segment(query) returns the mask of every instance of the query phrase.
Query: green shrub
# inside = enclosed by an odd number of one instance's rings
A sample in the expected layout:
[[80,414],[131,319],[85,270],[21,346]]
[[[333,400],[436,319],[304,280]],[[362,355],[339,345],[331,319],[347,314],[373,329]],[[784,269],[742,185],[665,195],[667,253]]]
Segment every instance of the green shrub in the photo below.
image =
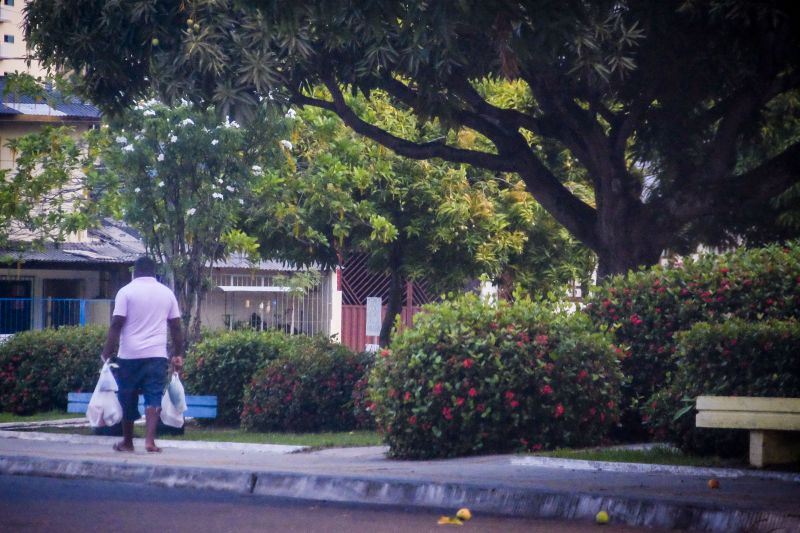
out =
[[320,337],[312,338],[294,337],[292,349],[269,363],[255,373],[252,380],[245,389],[245,397],[241,420],[242,427],[249,430],[266,431],[338,431],[355,429],[358,425],[353,406],[354,386],[364,375],[372,356],[368,354],[354,354],[345,347]]
[[607,336],[596,332],[586,315],[558,311],[551,305],[522,301],[511,304],[500,302],[497,307],[484,303],[477,296],[469,295],[450,302],[428,306],[415,319],[414,326],[396,336],[389,350],[381,351],[370,379],[370,395],[377,425],[384,432],[393,456],[407,458],[449,457],[472,454],[599,444],[618,415],[619,385],[621,380],[616,353]]
[[797,355],[797,348],[800,344],[800,324],[795,320],[754,322],[732,319],[721,323],[697,323],[691,330],[677,334],[676,372],[669,386],[655,395],[644,408],[644,419],[657,438],[668,438],[687,451],[706,454],[741,455],[747,448],[747,431],[695,428],[694,400],[699,395],[733,396],[800,397],[800,359]]
[[214,422],[225,424],[238,424],[240,419],[245,385],[249,382],[256,369],[290,349],[291,339],[286,333],[272,331],[261,332],[250,329],[230,332],[212,332],[205,335],[202,341],[193,347],[187,354],[185,363],[184,380],[187,391],[192,394],[217,395],[217,417]]
[[618,345],[625,347],[626,358],[622,361],[622,369],[628,381],[623,388],[623,425],[631,437],[642,436],[639,406],[667,382],[675,368],[675,332],[691,328],[696,322],[725,320],[731,317],[753,320],[800,317],[800,245],[794,243],[786,247],[774,246],[758,249],[741,249],[728,254],[702,256],[696,260],[687,259],[682,266],[659,266],[622,276],[615,276],[593,291],[586,311],[598,326],[613,332]]
[[68,392],[93,391],[101,364],[100,357],[107,329],[103,327],[93,326],[89,327],[66,327],[17,333],[0,346],[0,404],[3,410],[20,414],[30,414],[35,412],[66,408]]

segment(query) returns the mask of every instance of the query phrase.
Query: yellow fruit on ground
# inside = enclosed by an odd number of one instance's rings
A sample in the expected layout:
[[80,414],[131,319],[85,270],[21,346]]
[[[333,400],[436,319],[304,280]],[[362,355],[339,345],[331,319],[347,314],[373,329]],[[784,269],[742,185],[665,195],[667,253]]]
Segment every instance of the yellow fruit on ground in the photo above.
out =
[[713,478],[708,480],[708,487],[711,489],[717,489],[720,487],[719,480]]
[[467,521],[471,519],[472,517],[471,511],[467,508],[462,508],[458,510],[456,515],[459,519]]
[[602,525],[608,523],[609,519],[609,514],[605,511],[601,511],[597,513],[596,518],[596,523]]

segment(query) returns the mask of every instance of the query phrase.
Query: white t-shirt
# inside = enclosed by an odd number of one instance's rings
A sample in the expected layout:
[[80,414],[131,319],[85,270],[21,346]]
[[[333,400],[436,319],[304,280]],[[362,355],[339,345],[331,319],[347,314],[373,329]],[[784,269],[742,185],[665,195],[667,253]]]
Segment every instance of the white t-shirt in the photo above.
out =
[[113,315],[127,317],[121,332],[118,357],[124,359],[135,359],[151,357],[167,357],[167,320],[181,317],[176,298],[171,290],[152,277],[137,277],[119,290],[116,296]]

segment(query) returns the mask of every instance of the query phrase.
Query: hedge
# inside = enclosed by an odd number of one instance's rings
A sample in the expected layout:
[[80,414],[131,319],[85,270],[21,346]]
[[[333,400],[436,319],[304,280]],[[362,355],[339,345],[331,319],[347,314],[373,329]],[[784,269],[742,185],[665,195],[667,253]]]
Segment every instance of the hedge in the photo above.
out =
[[608,336],[596,332],[586,315],[557,310],[554,306],[525,300],[510,304],[501,301],[496,308],[471,294],[456,300],[426,307],[415,319],[414,327],[405,330],[393,339],[390,350],[381,351],[370,379],[370,396],[378,428],[384,433],[393,456],[404,458],[426,458],[600,444],[618,416],[619,387],[622,377],[618,367],[618,354]]
[[219,332],[207,333],[201,341],[187,353],[184,375],[184,385],[190,394],[217,395],[217,416],[215,423],[239,425],[243,402],[244,388],[256,370],[271,360],[290,350],[292,339],[285,333],[273,331],[261,332],[253,330],[238,330],[230,332]]
[[782,319],[800,316],[800,245],[791,242],[787,247],[775,245],[757,249],[740,249],[731,253],[704,255],[695,260],[688,259],[681,265],[659,266],[612,278],[593,290],[586,310],[594,322],[601,328],[613,333],[616,344],[626,347],[622,368],[628,380],[623,389],[623,423],[630,437],[641,436],[640,406],[669,380],[676,367],[672,356],[677,350],[675,339],[676,332],[689,329],[697,322],[727,320],[734,317],[750,320]]
[[797,354],[797,348],[800,344],[800,324],[797,320],[753,322],[732,319],[721,323],[697,323],[691,330],[677,334],[676,372],[670,385],[653,396],[644,409],[644,420],[655,436],[660,439],[666,438],[681,446],[684,450],[700,454],[743,455],[747,448],[747,431],[695,428],[695,398],[700,395],[774,397],[800,397],[800,358]]
[[359,425],[354,408],[353,397],[356,383],[362,379],[372,358],[369,354],[355,354],[342,345],[331,343],[327,338],[297,338],[291,349],[257,371],[245,389],[241,424],[244,429],[260,431],[339,431],[356,429]]
[[2,410],[22,414],[31,414],[35,412],[66,408],[68,392],[93,391],[101,364],[99,357],[105,340],[107,328],[96,326],[84,327],[66,327],[17,333],[0,346],[0,404]]

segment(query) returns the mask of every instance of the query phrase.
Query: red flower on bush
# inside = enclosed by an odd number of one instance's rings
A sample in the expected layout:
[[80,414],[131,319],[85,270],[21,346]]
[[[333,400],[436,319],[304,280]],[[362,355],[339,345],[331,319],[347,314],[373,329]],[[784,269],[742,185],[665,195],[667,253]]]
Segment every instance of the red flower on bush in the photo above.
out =
[[442,410],[442,414],[446,420],[452,420],[453,416],[452,415],[451,408],[445,406]]
[[561,417],[564,414],[565,410],[564,406],[560,403],[558,404],[557,404],[554,410],[554,417],[557,418]]
[[463,367],[468,369],[472,367],[474,363],[474,361],[473,360],[468,358],[463,361]]
[[439,395],[443,392],[443,384],[441,383],[436,383],[433,388],[432,390],[433,394],[438,396]]
[[552,394],[553,393],[553,389],[552,388],[548,383],[541,388],[541,394],[546,395]]
[[380,352],[381,357],[387,358],[391,353],[392,352],[388,349],[382,349]]
[[514,396],[514,395],[513,391],[506,391],[505,394],[505,398],[510,401],[511,400],[513,400]]
[[411,393],[408,391],[406,391],[404,395],[404,399],[405,401],[409,401],[411,398]]
[[549,338],[547,335],[537,335],[535,338],[534,343],[543,346],[548,344]]
[[485,410],[485,405],[481,403],[479,403],[478,405],[477,403],[475,410],[480,413],[483,413]]
[[470,397],[474,397],[477,396],[477,392],[475,388],[474,387],[469,389],[468,394]]
[[416,415],[413,415],[408,418],[408,423],[411,425],[416,425],[417,421],[417,419]]
[[461,405],[462,407],[465,402],[465,399],[462,397],[457,397],[455,401],[456,405],[460,407]]
[[535,443],[535,444],[531,446],[531,450],[534,451],[538,451],[542,449],[543,448],[543,444],[541,443]]
[[588,373],[585,369],[583,369],[578,373],[577,377],[577,381],[580,382],[581,382],[588,377],[589,374]]
[[630,316],[629,320],[632,324],[637,326],[641,324],[642,322],[641,318],[636,314],[634,314]]
[[607,405],[609,409],[613,409],[615,406],[615,402],[613,400],[609,400],[607,404]]
[[515,400],[513,400],[510,402],[510,406],[513,408],[517,408],[519,405],[519,401]]

